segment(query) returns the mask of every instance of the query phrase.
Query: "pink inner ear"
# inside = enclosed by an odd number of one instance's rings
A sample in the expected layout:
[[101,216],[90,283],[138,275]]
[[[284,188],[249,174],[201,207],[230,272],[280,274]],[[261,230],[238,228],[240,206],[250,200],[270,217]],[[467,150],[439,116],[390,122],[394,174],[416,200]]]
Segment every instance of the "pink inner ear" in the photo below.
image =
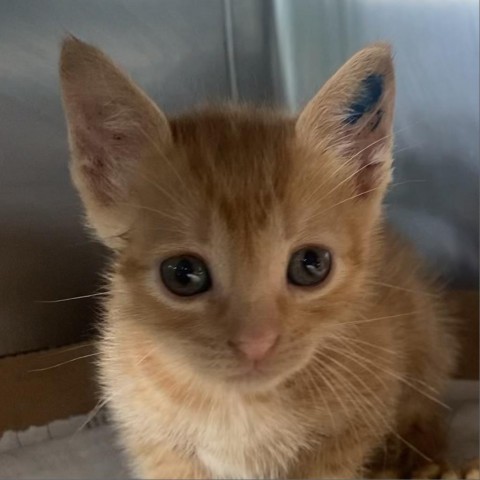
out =
[[[108,104],[96,104],[99,100],[89,97],[73,108],[74,119],[71,123],[71,135],[76,160],[73,164],[77,179],[90,191],[98,202],[104,206],[110,205],[126,194],[124,191],[127,180],[128,168],[134,160],[139,158],[142,153],[141,142],[127,131],[136,129],[135,116],[131,114],[131,108],[125,107],[120,103],[112,102]],[[127,116],[122,111],[122,107],[127,111]]]
[[77,126],[71,133],[74,140],[73,145],[75,145],[77,162],[74,162],[78,179],[82,182],[94,196],[98,202],[105,206],[112,204],[122,195],[122,189],[124,182],[122,175],[125,170],[125,163],[128,159],[125,150],[129,150],[125,144],[126,134],[119,132],[111,132],[98,122],[98,109],[96,119],[89,122],[90,116],[86,115],[82,122],[78,122]]
[[358,133],[354,136],[349,149],[350,155],[349,161],[357,166],[357,174],[355,175],[356,185],[359,194],[365,194],[374,189],[378,186],[381,179],[381,170],[385,160],[381,157],[387,154],[386,146],[390,141],[389,135],[384,124],[384,111],[380,106],[364,119],[363,125],[356,125],[352,127],[352,131],[359,129]]
[[105,151],[101,146],[90,143],[87,145],[79,139],[77,139],[77,147],[80,159],[83,159],[79,163],[79,169],[78,173],[81,177],[82,183],[87,184],[88,188],[94,195],[98,202],[106,206],[112,203],[116,196],[116,189],[114,183],[112,182],[113,166]]

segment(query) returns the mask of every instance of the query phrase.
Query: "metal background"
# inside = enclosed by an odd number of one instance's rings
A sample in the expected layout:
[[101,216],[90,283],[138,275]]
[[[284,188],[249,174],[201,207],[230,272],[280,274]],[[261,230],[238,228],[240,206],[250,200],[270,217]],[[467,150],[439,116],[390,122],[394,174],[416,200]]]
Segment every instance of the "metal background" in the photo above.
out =
[[97,274],[105,260],[105,252],[88,238],[82,227],[81,208],[68,176],[66,132],[61,108],[57,72],[59,41],[68,31],[101,47],[125,68],[140,85],[170,114],[205,101],[229,98],[284,105],[296,111],[351,53],[374,39],[392,40],[396,54],[398,87],[396,181],[423,180],[395,188],[389,199],[391,219],[416,242],[423,253],[451,281],[462,286],[478,285],[478,1],[350,0],[135,0],[0,0],[0,356],[73,342],[89,334],[94,313],[93,302],[88,299],[48,304],[38,302],[94,293],[99,283]]

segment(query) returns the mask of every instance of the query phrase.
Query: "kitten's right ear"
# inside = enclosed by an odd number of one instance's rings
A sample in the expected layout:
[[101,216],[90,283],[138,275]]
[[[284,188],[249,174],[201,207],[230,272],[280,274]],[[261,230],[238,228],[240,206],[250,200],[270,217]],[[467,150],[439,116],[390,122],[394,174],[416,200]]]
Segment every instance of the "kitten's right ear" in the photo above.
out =
[[70,36],[63,41],[60,63],[60,74],[64,108],[67,120],[71,155],[71,167],[72,179],[80,194],[87,211],[89,222],[108,246],[116,247],[115,237],[127,229],[131,213],[126,206],[134,188],[134,179],[143,158],[155,151],[166,148],[171,141],[171,133],[166,117],[147,96],[98,49]]
[[383,194],[391,176],[392,148],[395,87],[394,70],[390,45],[378,43],[361,50],[342,66],[326,83],[302,111],[297,121],[296,128],[297,134],[318,152],[331,151],[339,162],[347,167],[336,171],[348,175],[356,191],[362,198],[379,197]]

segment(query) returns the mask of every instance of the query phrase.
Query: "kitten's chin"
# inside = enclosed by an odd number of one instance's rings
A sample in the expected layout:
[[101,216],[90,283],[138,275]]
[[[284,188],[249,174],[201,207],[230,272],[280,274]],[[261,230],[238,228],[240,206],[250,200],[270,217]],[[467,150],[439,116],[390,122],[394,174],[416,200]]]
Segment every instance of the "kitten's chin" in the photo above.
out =
[[263,392],[274,389],[285,380],[285,375],[280,374],[276,374],[255,369],[252,369],[247,371],[233,374],[229,376],[225,377],[224,381],[229,389],[234,388],[240,391],[249,393],[254,392]]
[[242,392],[253,393],[257,392],[260,393],[275,389],[290,378],[297,372],[303,368],[306,363],[308,363],[308,359],[299,359],[298,363],[294,365],[290,363],[288,368],[284,368],[269,366],[256,368],[252,367],[246,367],[225,377],[224,381],[228,388],[235,388]]

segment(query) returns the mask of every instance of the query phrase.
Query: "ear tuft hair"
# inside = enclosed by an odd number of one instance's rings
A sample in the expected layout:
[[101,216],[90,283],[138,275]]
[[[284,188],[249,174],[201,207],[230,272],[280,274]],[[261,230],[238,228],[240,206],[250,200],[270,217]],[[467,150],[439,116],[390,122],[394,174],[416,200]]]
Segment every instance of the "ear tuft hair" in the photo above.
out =
[[395,90],[394,72],[390,46],[383,44],[376,44],[362,50],[352,57],[320,90],[301,112],[296,125],[297,136],[317,151],[330,151],[342,162],[346,164],[346,169],[358,173],[351,178],[356,182],[356,188],[359,193],[367,193],[382,186],[386,186],[390,179],[392,132]]
[[126,201],[131,194],[133,181],[141,162],[153,151],[158,152],[164,150],[171,141],[171,132],[166,118],[153,102],[101,51],[73,36],[69,36],[63,41],[60,62],[60,75],[64,108],[67,121],[71,154],[71,172],[73,181],[79,192],[86,208],[89,221],[101,238],[114,237],[125,230],[126,209],[119,208],[119,203]]
[[369,112],[378,104],[383,92],[384,79],[382,75],[376,74],[371,74],[364,79],[361,84],[358,96],[350,106],[348,115],[345,121],[348,124],[355,124],[364,114]]

